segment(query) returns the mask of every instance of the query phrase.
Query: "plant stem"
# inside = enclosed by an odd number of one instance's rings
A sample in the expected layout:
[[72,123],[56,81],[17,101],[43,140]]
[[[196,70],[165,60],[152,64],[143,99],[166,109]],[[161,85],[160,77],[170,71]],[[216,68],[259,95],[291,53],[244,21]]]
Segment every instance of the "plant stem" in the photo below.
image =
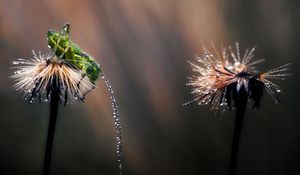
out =
[[245,115],[246,105],[247,107],[248,94],[243,86],[236,95],[237,95],[235,102],[236,106],[236,116],[235,120],[234,133],[232,143],[232,149],[231,154],[229,171],[228,175],[235,175],[236,171],[237,158],[238,154],[240,137],[242,128],[243,120]]
[[59,101],[59,92],[58,92],[55,87],[51,94],[50,103],[50,116],[49,123],[47,140],[46,147],[45,155],[44,160],[44,165],[43,174],[45,175],[49,175],[50,173],[51,158],[53,142],[54,138],[55,128],[58,111]]

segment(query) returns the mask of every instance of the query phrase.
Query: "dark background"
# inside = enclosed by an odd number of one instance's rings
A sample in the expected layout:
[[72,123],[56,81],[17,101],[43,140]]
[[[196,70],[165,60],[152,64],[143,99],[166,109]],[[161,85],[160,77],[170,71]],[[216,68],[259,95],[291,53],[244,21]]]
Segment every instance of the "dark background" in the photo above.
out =
[[[195,55],[201,53],[200,41],[231,44],[239,40],[242,50],[257,45],[256,59],[265,58],[266,62],[259,64],[258,69],[264,71],[291,62],[293,75],[286,80],[276,83],[282,86],[281,104],[275,104],[270,96],[264,96],[261,108],[254,111],[248,110],[244,123],[240,145],[237,172],[243,175],[285,175],[300,174],[300,137],[299,88],[300,23],[299,16],[300,3],[295,0],[254,0],[248,1],[230,0],[75,0],[0,0],[0,174],[7,175],[27,174],[32,175],[41,174],[48,121],[48,104],[27,104],[22,95],[17,93],[11,86],[15,83],[9,76],[13,74],[11,61],[20,58],[30,58],[32,49],[47,53],[46,32],[49,28],[60,30],[63,24],[67,22],[71,24],[71,38],[100,63],[113,86],[117,97],[123,129],[124,156],[126,173],[135,175],[184,174],[225,175],[228,170],[234,119],[234,111],[216,115],[206,106],[199,106],[193,104],[184,107],[182,104],[192,99],[189,87],[185,86],[188,76],[192,74],[187,60],[192,60]],[[53,153],[52,174],[117,174],[114,131],[110,100],[102,80],[100,80],[97,89],[89,94],[85,103],[79,103],[60,108]]]

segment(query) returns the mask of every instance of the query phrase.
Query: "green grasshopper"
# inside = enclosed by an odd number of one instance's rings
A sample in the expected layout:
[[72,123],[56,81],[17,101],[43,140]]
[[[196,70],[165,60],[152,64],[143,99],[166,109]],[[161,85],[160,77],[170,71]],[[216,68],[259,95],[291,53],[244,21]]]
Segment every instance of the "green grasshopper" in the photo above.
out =
[[100,73],[101,73],[100,65],[96,62],[94,58],[93,58],[82,50],[79,46],[70,40],[69,34],[70,24],[65,24],[62,29],[60,33],[50,30],[47,33],[48,46],[59,59],[63,59],[65,60],[73,66],[81,70],[84,74],[84,76],[87,76],[92,83],[95,84],[95,82],[98,78]]
[[[60,33],[53,31],[48,31],[47,36],[48,44],[51,49],[56,56],[60,59],[64,60],[71,65],[81,70],[84,74],[82,78],[84,78],[84,76],[88,76],[89,79],[94,85],[100,74],[102,78],[103,78],[111,99],[112,101],[113,115],[115,122],[116,133],[117,149],[117,156],[118,160],[119,174],[123,174],[122,171],[122,160],[121,129],[121,125],[119,117],[118,112],[116,101],[113,91],[112,87],[109,82],[105,77],[101,69],[99,64],[90,56],[84,52],[81,48],[70,40],[69,35],[69,31],[70,25],[66,23]],[[87,92],[82,96],[84,97]]]

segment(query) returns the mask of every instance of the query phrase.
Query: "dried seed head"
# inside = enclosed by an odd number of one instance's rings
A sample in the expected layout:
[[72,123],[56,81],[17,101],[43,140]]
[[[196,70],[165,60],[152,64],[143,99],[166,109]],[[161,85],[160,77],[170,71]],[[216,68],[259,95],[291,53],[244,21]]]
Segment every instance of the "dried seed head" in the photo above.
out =
[[80,100],[82,101],[88,92],[96,87],[89,81],[88,77],[83,74],[80,70],[73,66],[65,60],[57,58],[54,54],[50,54],[47,56],[40,54],[42,53],[36,54],[33,50],[33,58],[30,60],[19,59],[12,64],[18,65],[15,67],[17,70],[13,76],[10,76],[18,82],[13,86],[17,89],[15,90],[24,92],[29,102],[31,102],[38,98],[40,102],[43,101],[48,101],[52,92],[57,91],[60,95],[60,100],[65,104],[69,101]]
[[280,87],[269,80],[272,79],[282,79],[289,74],[285,73],[288,69],[289,64],[273,69],[264,73],[258,73],[254,66],[265,60],[263,59],[253,61],[255,48],[247,49],[243,55],[240,54],[238,42],[236,43],[235,52],[229,45],[228,49],[221,46],[221,54],[216,48],[212,42],[213,53],[203,45],[203,54],[196,58],[196,63],[190,62],[192,70],[197,74],[189,78],[187,85],[192,86],[192,94],[196,97],[191,102],[195,101],[200,105],[204,105],[208,104],[212,105],[212,109],[230,109],[235,107],[236,99],[241,89],[245,90],[249,100],[248,101],[253,104],[253,108],[259,107],[261,98],[263,95],[263,89],[266,89],[276,102],[278,102],[277,94],[281,92]]

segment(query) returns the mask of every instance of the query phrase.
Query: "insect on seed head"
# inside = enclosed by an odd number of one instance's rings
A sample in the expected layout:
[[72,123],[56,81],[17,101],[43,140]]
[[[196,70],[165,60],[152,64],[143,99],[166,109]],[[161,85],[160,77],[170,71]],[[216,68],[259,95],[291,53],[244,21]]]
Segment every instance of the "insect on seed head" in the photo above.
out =
[[[66,60],[59,59],[55,55],[51,54],[47,56],[43,55],[40,53],[36,54],[33,50],[33,58],[30,60],[19,59],[19,60],[13,62],[16,66],[17,71],[15,73],[12,77],[17,81],[14,86],[16,90],[24,93],[29,102],[31,102],[37,99],[41,102],[42,101],[49,101],[52,92],[57,91],[59,92],[61,102],[65,103],[65,104],[69,101],[79,100],[83,100],[86,94],[95,87],[89,80],[88,78],[84,76],[80,70],[76,69],[69,64]],[[55,89],[52,87],[57,87]]]

